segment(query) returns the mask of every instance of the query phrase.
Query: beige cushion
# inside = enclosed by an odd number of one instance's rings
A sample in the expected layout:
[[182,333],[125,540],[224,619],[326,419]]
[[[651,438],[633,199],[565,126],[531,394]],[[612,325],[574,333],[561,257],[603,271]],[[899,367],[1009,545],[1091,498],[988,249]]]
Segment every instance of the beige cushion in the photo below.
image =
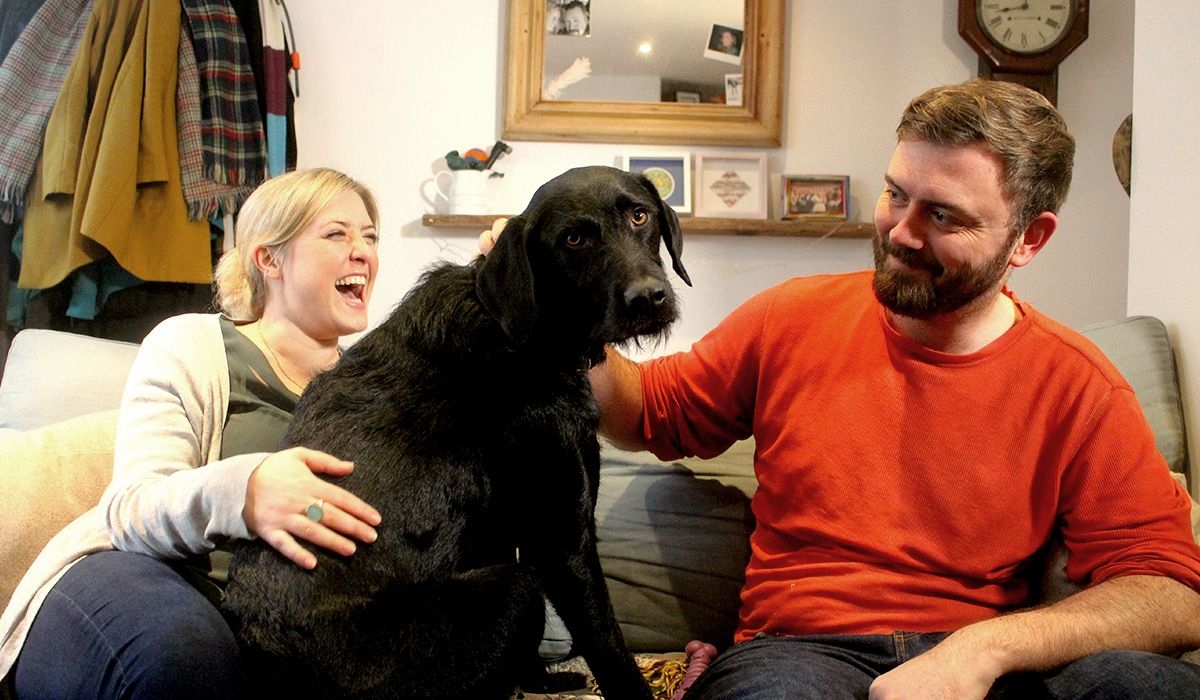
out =
[[0,430],[0,482],[3,486],[4,517],[0,521],[0,608],[7,606],[8,600],[24,573],[50,538],[73,519],[96,504],[112,476],[112,454],[117,414],[116,409],[84,415],[28,431]]

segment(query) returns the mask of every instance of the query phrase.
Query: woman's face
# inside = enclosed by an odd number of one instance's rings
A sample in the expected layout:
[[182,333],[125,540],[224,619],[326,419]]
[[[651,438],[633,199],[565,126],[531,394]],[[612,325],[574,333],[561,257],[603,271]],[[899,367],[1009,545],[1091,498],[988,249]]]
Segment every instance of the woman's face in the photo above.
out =
[[378,268],[378,233],[360,196],[351,190],[337,196],[286,247],[276,284],[271,285],[267,299],[268,309],[276,311],[313,338],[330,339],[365,330],[367,326],[367,307]]

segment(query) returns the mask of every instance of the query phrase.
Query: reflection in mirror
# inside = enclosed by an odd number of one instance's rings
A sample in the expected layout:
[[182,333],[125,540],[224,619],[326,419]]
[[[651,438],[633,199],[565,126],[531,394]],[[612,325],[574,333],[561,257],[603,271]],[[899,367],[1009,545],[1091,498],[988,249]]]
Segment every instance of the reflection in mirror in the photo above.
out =
[[[584,26],[567,25],[546,12],[552,0],[509,0],[506,79],[502,137],[514,140],[576,141],[600,143],[647,143],[734,146],[779,146],[781,141],[786,0],[645,0],[629,15],[637,19],[621,32],[661,43],[652,52],[675,50],[700,58],[699,65],[711,71],[704,77],[672,64],[688,64],[692,59],[666,59],[673,65],[657,73],[653,88],[642,88],[644,98],[614,97],[616,88],[599,91],[610,75],[629,74],[629,68],[592,70],[591,62],[607,62],[594,48],[617,19],[601,8],[631,3],[635,0],[589,0]],[[738,44],[736,31],[727,38],[722,28],[742,29],[739,53],[716,58],[725,43]],[[647,29],[661,6],[666,8],[665,28],[652,35]],[[676,37],[700,14],[699,29],[684,41]],[[560,40],[567,47],[560,56],[547,46]],[[740,85],[725,76],[742,74]],[[632,27],[644,25],[635,35]],[[557,91],[557,100],[547,96]],[[576,59],[588,59],[582,66]]]
[[543,99],[740,104],[745,17],[743,0],[546,0],[546,31],[543,70]]

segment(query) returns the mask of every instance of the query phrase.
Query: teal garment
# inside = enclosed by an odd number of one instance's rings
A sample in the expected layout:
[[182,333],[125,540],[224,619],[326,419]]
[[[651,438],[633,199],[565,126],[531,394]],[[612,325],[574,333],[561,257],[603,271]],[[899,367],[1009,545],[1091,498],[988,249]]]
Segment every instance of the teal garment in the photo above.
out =
[[[110,256],[79,267],[68,276],[71,281],[72,295],[65,315],[70,318],[90,321],[95,320],[112,294],[142,284],[142,280],[120,267],[114,258]],[[13,286],[10,290],[6,314],[7,324],[17,330],[24,328],[27,308],[33,297],[45,290],[37,289],[24,289]],[[16,227],[12,241],[12,251],[20,261],[23,246],[24,222],[20,222]]]

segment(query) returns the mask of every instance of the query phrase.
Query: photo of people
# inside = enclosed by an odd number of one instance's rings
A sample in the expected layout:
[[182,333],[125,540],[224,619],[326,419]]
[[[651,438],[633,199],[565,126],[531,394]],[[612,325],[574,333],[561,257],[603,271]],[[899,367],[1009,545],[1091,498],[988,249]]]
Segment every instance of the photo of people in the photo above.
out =
[[713,23],[707,46],[704,52],[704,57],[712,59],[740,65],[742,56],[743,40],[743,30],[736,28]]
[[848,185],[848,178],[843,176],[819,177],[793,176],[783,175],[784,219],[815,218],[847,218],[846,202]]
[[548,34],[557,35],[590,36],[590,6],[591,0],[547,0],[546,19],[546,30]]

